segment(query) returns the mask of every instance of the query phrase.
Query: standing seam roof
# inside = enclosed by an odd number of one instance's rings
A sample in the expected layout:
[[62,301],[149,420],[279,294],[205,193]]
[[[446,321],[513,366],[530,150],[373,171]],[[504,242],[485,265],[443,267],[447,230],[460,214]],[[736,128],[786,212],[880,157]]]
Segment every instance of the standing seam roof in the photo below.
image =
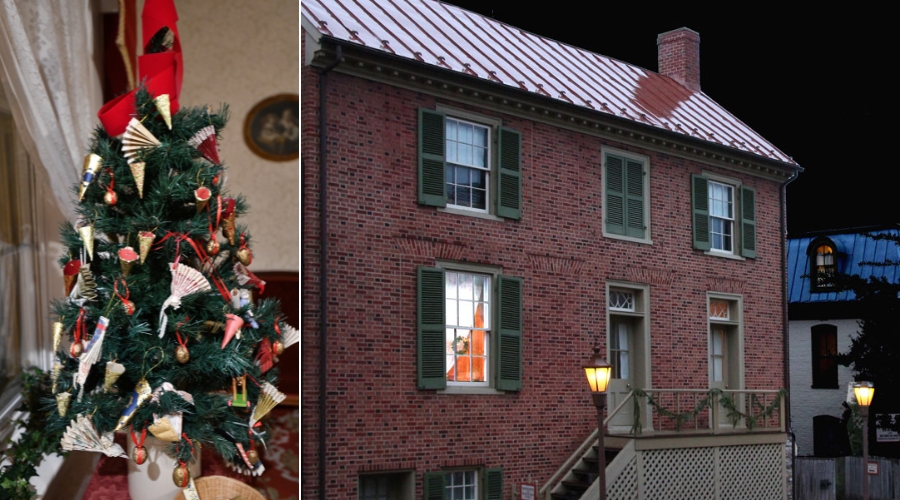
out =
[[796,162],[743,123],[701,91],[692,91],[670,78],[599,54],[533,34],[461,8],[431,0],[305,0],[301,5],[302,15],[322,34],[350,44],[360,45],[394,56],[449,70],[540,95],[588,109],[739,150],[750,154],[796,166]]

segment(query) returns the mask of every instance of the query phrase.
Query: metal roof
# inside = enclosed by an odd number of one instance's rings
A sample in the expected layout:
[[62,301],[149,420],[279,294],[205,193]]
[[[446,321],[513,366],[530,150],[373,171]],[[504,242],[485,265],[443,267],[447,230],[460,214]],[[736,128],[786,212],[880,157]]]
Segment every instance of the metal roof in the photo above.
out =
[[348,43],[367,47],[385,54],[456,72],[621,118],[692,137],[791,165],[797,165],[794,161],[702,92],[691,90],[672,79],[645,69],[525,31],[455,6],[431,0],[304,0],[301,5],[302,16],[321,34]]
[[900,246],[892,240],[876,240],[865,235],[889,234],[900,238],[900,228],[869,230],[862,229],[840,233],[830,233],[788,238],[787,245],[788,263],[788,303],[815,303],[849,301],[855,300],[855,294],[851,291],[811,293],[810,288],[810,261],[807,252],[810,244],[820,236],[830,239],[835,245],[837,254],[837,271],[842,274],[858,275],[864,278],[875,277],[883,277],[892,282],[896,282],[900,276],[900,266],[882,266],[860,265],[864,262],[900,261]]

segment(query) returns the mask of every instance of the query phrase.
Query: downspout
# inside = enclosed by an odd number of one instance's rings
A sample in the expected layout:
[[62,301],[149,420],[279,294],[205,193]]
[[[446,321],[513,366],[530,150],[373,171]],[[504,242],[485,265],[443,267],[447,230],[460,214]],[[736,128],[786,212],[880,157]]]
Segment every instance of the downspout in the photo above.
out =
[[327,449],[326,445],[327,389],[327,334],[328,328],[327,311],[327,234],[327,148],[326,92],[327,74],[342,61],[342,46],[338,44],[336,50],[335,60],[321,70],[319,76],[319,213],[320,243],[319,247],[320,259],[320,285],[319,289],[320,305],[319,398],[319,496],[320,500],[326,500],[326,483]]
[[784,387],[787,391],[784,403],[786,430],[790,437],[791,447],[790,453],[791,467],[791,485],[790,498],[794,498],[795,487],[793,478],[795,469],[794,449],[795,439],[792,429],[790,406],[790,365],[788,300],[787,279],[787,248],[786,244],[787,234],[787,211],[786,202],[787,196],[786,192],[787,186],[797,178],[799,171],[793,173],[789,179],[781,184],[780,201],[781,246],[781,272],[782,276],[781,283],[782,287],[783,347]]

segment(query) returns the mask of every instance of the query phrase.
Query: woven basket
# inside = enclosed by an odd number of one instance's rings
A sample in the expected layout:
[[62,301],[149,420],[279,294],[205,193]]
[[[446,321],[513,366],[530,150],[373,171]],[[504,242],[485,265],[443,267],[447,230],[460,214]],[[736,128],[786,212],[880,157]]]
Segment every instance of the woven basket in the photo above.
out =
[[[231,500],[240,495],[241,500],[265,500],[264,496],[251,486],[238,480],[223,476],[207,476],[196,479],[194,482],[199,496],[201,500]],[[185,500],[185,496],[182,490],[172,500]]]

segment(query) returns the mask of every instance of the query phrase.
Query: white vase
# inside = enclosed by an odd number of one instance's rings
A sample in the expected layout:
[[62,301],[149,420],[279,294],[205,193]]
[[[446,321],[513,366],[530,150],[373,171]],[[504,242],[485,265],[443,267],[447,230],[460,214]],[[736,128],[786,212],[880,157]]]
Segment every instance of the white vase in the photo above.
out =
[[[131,459],[132,451],[135,446],[129,434],[127,441],[128,467],[128,486],[129,494],[132,500],[172,500],[181,489],[174,484],[172,477],[175,466],[175,461],[164,453],[165,448],[168,444],[148,435],[144,443],[147,453],[147,459],[142,465],[138,465]],[[188,467],[192,477],[196,478],[200,476],[200,458],[199,453]]]

